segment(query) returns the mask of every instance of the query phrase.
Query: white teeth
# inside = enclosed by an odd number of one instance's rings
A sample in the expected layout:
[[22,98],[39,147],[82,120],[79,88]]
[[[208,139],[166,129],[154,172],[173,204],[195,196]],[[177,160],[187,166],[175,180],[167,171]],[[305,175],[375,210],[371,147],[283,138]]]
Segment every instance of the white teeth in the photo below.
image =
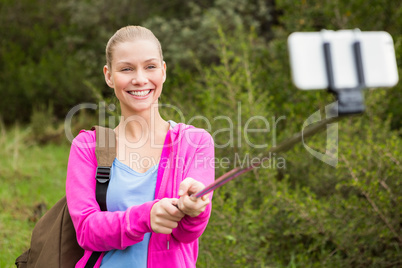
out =
[[128,93],[135,96],[144,96],[148,94],[150,94],[148,93],[152,90],[148,90],[146,91],[129,91]]

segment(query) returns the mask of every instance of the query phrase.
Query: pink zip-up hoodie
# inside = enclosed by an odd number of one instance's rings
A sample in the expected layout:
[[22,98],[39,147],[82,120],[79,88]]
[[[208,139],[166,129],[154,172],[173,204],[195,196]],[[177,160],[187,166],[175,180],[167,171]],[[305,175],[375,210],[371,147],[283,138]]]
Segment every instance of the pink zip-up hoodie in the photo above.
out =
[[[96,136],[94,131],[82,131],[73,141],[70,153],[67,172],[66,192],[68,207],[77,235],[77,240],[79,244],[85,251],[84,257],[74,267],[83,268],[93,251],[108,251],[112,249],[123,249],[141,241],[145,233],[152,232],[148,249],[148,267],[195,267],[198,253],[198,239],[206,228],[211,211],[211,204],[209,204],[203,213],[196,217],[184,216],[177,226],[170,235],[154,233],[150,225],[150,213],[152,206],[162,198],[178,198],[179,185],[185,178],[190,177],[201,182],[206,186],[214,181],[214,145],[211,135],[204,130],[183,124],[177,124],[174,128],[169,130],[164,143],[161,159],[167,159],[164,164],[159,166],[156,187],[155,200],[141,205],[131,207],[125,211],[107,212],[101,212],[95,196],[96,181],[95,177],[97,162],[95,154]],[[95,267],[100,267],[102,256],[97,262]]]

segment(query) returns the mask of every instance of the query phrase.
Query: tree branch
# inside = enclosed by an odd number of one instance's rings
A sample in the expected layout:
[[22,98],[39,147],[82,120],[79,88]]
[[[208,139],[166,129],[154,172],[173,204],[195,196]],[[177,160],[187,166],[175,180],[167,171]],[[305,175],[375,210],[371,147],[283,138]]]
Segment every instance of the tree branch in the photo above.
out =
[[[382,220],[397,239],[401,244],[402,242],[402,237],[398,235],[398,234],[385,216],[380,210],[376,204],[371,198],[368,192],[364,191],[364,190],[357,186],[357,187],[361,192],[366,199],[370,204],[375,212],[378,214],[381,219]],[[344,156],[345,155],[341,154],[342,159],[345,163],[351,175],[355,182],[359,182],[358,178],[357,177],[354,173],[350,165],[350,164]]]

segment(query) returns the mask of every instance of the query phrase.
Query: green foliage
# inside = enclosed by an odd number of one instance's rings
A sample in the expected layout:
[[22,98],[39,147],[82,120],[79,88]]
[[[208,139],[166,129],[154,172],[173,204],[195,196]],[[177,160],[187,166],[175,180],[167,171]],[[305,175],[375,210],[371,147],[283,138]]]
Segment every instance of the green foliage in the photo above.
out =
[[[160,101],[163,118],[195,125],[206,129],[213,135],[216,146],[216,173],[218,177],[234,167],[245,165],[285,139],[302,130],[303,123],[312,114],[335,100],[325,91],[297,91],[291,82],[286,39],[292,31],[317,31],[323,29],[359,28],[363,30],[384,30],[390,32],[394,39],[398,69],[402,68],[402,6],[396,1],[377,0],[373,1],[348,0],[322,1],[268,1],[252,0],[166,1],[159,3],[125,0],[113,5],[107,0],[57,1],[22,0],[1,2],[0,79],[0,113],[6,123],[31,121],[30,127],[1,128],[0,142],[2,159],[0,205],[0,253],[1,268],[11,262],[25,247],[36,216],[31,220],[36,205],[43,203],[51,206],[63,192],[63,179],[68,151],[66,145],[46,145],[40,149],[36,144],[53,131],[60,131],[60,122],[75,105],[85,102],[97,102],[97,119],[92,110],[83,109],[72,117],[73,134],[94,124],[116,125],[119,109],[118,102],[104,82],[102,71],[105,43],[115,30],[128,24],[141,24],[150,28],[161,40],[168,69],[168,75]],[[367,109],[364,114],[341,120],[338,124],[339,160],[337,167],[329,166],[310,155],[301,143],[286,153],[273,155],[264,165],[215,191],[211,220],[201,240],[198,267],[399,267],[401,263],[401,205],[402,143],[401,136],[402,108],[401,84],[391,89],[367,91],[365,96]],[[308,146],[325,154],[326,136],[325,132],[305,140]]]
[[[354,117],[339,123],[339,143],[340,161],[336,169],[315,159],[300,145],[283,155],[286,161],[285,170],[274,166],[258,169],[216,191],[214,198],[214,209],[208,228],[201,241],[202,253],[199,264],[208,267],[344,267],[372,267],[397,266],[399,262],[401,241],[399,212],[401,208],[397,198],[401,193],[400,177],[402,170],[400,162],[402,145],[397,132],[390,132],[390,118],[384,122],[383,118],[387,118],[387,108],[390,101],[385,91],[378,90],[366,93],[367,112],[361,117]],[[235,155],[241,155],[241,159],[248,153],[254,156],[263,151],[254,148],[246,142],[244,122],[253,116],[259,115],[269,119],[272,114],[285,116],[275,134],[278,143],[293,133],[300,131],[303,121],[314,111],[311,107],[318,109],[331,102],[331,98],[321,93],[302,94],[295,92],[289,81],[280,76],[269,76],[270,70],[283,71],[289,66],[282,67],[275,59],[275,48],[282,45],[278,40],[272,41],[266,46],[271,47],[270,53],[258,51],[253,34],[247,35],[240,27],[234,35],[226,35],[219,31],[220,38],[216,45],[221,62],[210,66],[206,66],[199,72],[203,74],[201,80],[189,85],[197,93],[194,112],[205,116],[212,122],[211,133],[218,133],[214,136],[216,144],[224,144],[229,134],[216,131],[229,126],[216,119],[216,115],[226,115],[235,121],[238,115],[238,104],[242,104],[241,116],[243,123],[240,132],[242,143],[215,149],[217,159],[230,158],[231,167],[238,166]],[[325,148],[326,135],[318,135],[306,141],[312,148]],[[253,134],[253,144],[262,144],[272,140],[274,133],[270,131],[264,135]],[[266,76],[271,78],[272,88],[266,92]],[[228,169],[218,167],[216,171],[220,175]],[[263,129],[265,125],[257,124],[255,128]],[[233,140],[239,140],[236,132]],[[307,110],[304,103],[311,104]],[[283,85],[280,91],[277,85]]]
[[31,124],[32,136],[33,140],[41,143],[45,143],[50,142],[56,137],[60,136],[54,128],[53,108],[50,104],[47,109],[45,106],[35,107],[31,116]]
[[31,233],[34,225],[47,209],[51,207],[56,201],[64,195],[65,172],[67,167],[68,145],[48,145],[39,147],[30,142],[31,129],[18,126],[6,129],[4,125],[0,125],[0,228],[0,267],[15,267],[14,259],[29,247]]
[[164,54],[169,63],[176,67],[177,64],[190,68],[194,68],[194,59],[208,64],[219,60],[215,47],[215,41],[220,38],[216,28],[221,27],[223,32],[235,32],[237,27],[241,26],[248,30],[251,29],[256,29],[259,36],[266,38],[272,38],[271,26],[277,23],[277,15],[274,1],[244,0],[215,0],[208,4],[204,1],[190,1],[181,3],[188,9],[186,16],[177,18],[165,17],[164,14],[150,18],[144,21],[144,25],[152,30],[161,41],[164,47],[165,52]]

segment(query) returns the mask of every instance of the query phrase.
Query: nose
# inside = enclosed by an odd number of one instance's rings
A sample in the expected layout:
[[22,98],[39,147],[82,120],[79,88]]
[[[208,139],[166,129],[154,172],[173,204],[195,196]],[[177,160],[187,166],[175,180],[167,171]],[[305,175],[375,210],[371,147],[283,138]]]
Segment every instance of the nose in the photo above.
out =
[[137,71],[134,76],[132,80],[132,84],[135,85],[143,85],[147,83],[148,82],[148,78],[147,78],[145,73],[141,70],[137,70]]

